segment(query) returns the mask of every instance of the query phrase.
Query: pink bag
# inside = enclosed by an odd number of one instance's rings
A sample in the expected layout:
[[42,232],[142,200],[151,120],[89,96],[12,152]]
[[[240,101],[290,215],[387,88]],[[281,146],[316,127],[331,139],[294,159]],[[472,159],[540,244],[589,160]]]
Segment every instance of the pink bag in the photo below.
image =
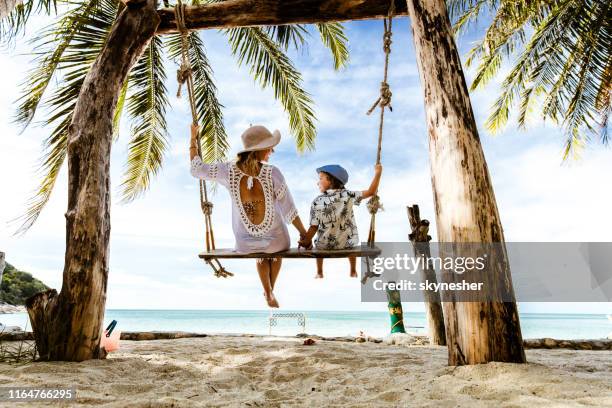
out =
[[121,333],[121,331],[115,329],[118,322],[114,319],[104,332],[101,340],[100,347],[103,347],[106,351],[108,353],[115,351],[119,349],[119,344]]
[[108,353],[118,350],[120,346],[119,343],[121,334],[121,330],[114,330],[109,337],[106,336],[107,330],[102,337],[101,342],[101,347],[104,347]]

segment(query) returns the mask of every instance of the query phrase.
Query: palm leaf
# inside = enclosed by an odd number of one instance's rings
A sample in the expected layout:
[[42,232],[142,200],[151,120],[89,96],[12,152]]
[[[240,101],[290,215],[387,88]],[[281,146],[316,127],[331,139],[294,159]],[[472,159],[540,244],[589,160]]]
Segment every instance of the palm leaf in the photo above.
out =
[[[62,81],[57,89],[48,96],[43,96],[43,105],[48,107],[48,115],[41,121],[44,127],[54,127],[44,143],[44,151],[39,172],[42,179],[33,197],[28,200],[26,213],[15,220],[21,223],[16,233],[24,233],[34,224],[50,197],[66,156],[68,130],[79,93],[85,77],[103,46],[116,14],[117,4],[111,0],[100,0],[77,31],[73,35],[72,41],[66,46],[60,57],[55,69],[63,74]],[[63,32],[64,23],[73,11],[69,12],[53,25],[59,34]],[[40,39],[44,43],[49,41],[47,36]],[[54,31],[51,29],[46,31],[51,35]],[[50,53],[56,52],[52,49]]]
[[0,10],[0,42],[7,43],[15,39],[15,37],[24,32],[26,26],[32,13],[37,14],[43,13],[47,15],[53,14],[57,12],[57,4],[56,0],[26,0],[22,2],[14,0],[10,0],[6,3],[8,8]]
[[292,47],[297,50],[306,44],[306,38],[309,34],[307,29],[303,25],[299,25],[288,25],[268,26],[264,28],[265,32],[279,44],[285,51]]
[[[192,31],[188,36],[188,57],[192,70],[196,111],[200,128],[200,139],[202,143],[202,152],[203,160],[207,162],[221,161],[226,159],[229,148],[226,131],[223,121],[222,105],[217,98],[217,91],[213,77],[213,72],[206,55],[204,44],[198,33]],[[166,43],[169,57],[178,61],[181,55],[181,38],[179,34],[168,36]]]
[[331,51],[334,62],[334,69],[338,70],[345,67],[348,63],[349,59],[349,53],[347,44],[348,40],[345,34],[343,25],[339,23],[320,23],[316,25],[321,37],[323,44]]
[[290,128],[296,140],[297,147],[299,151],[313,148],[316,135],[315,118],[312,106],[312,100],[306,91],[302,90],[302,80],[300,74],[278,44],[272,40],[268,34],[260,28],[237,28],[226,30],[233,53],[238,59],[239,65],[245,64],[250,66],[251,75],[264,87],[272,86],[275,98],[279,100],[288,114]]
[[590,139],[590,134],[599,134],[601,142],[607,143],[607,124],[610,108],[609,90],[611,86],[612,59],[609,51],[612,47],[612,6],[608,0],[559,0],[555,1],[539,0],[534,1],[522,0],[505,1],[501,0],[451,0],[448,5],[456,20],[454,28],[458,31],[475,22],[479,14],[492,11],[494,16],[484,36],[468,54],[467,63],[479,60],[479,65],[471,88],[484,87],[497,73],[504,60],[515,58],[513,65],[502,84],[501,92],[494,104],[486,125],[492,131],[497,131],[506,125],[514,105],[518,104],[519,108],[517,118],[519,127],[525,127],[529,113],[538,110],[543,120],[551,120],[563,127],[566,136],[564,158],[576,157],[578,152]]
[[167,126],[165,114],[168,103],[167,90],[164,83],[166,76],[162,59],[162,40],[158,37],[154,37],[149,44],[144,54],[134,68],[130,77],[130,89],[131,93],[127,101],[127,108],[132,124],[132,136],[128,149],[128,156],[124,178],[121,186],[124,202],[132,201],[146,191],[153,175],[157,174],[161,167],[163,156],[167,148]]
[[45,30],[33,39],[32,43],[38,48],[53,45],[55,49],[45,52],[39,52],[33,63],[37,66],[28,73],[26,80],[20,85],[23,90],[22,95],[18,100],[19,104],[17,109],[16,122],[22,124],[25,129],[34,117],[39,104],[61,61],[64,53],[72,41],[76,33],[80,31],[87,22],[88,16],[97,5],[100,0],[90,0],[84,7],[79,6],[70,11],[60,20],[59,24]]

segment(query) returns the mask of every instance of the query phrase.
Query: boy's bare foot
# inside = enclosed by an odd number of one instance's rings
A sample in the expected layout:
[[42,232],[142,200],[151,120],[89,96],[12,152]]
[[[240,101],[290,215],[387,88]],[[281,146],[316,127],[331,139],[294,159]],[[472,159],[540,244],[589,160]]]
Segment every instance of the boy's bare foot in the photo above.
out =
[[315,279],[323,279],[324,277],[322,271],[320,274],[319,272],[315,275]]
[[357,272],[355,271],[351,271],[350,273],[350,277],[353,278],[357,278],[358,276]]
[[264,296],[269,307],[274,308],[279,308],[279,306],[278,302],[275,297],[273,293],[272,292],[268,294],[264,293]]

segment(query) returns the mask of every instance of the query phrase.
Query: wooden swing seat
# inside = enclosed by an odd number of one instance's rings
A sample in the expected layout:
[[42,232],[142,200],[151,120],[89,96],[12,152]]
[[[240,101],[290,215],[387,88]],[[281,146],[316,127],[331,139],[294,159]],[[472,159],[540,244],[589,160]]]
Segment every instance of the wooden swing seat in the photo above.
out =
[[205,260],[218,259],[237,259],[260,258],[334,258],[361,257],[375,257],[381,254],[380,248],[363,246],[350,249],[334,250],[327,250],[313,249],[309,250],[303,249],[291,248],[287,250],[274,253],[238,253],[231,249],[217,249],[210,251],[200,253],[199,257]]

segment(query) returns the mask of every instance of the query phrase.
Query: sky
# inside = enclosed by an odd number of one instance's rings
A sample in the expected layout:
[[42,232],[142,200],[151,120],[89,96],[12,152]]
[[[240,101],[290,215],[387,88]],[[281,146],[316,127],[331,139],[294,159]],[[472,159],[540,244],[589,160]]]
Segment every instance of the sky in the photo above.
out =
[[[120,140],[114,145],[111,160],[112,188],[110,269],[106,308],[149,309],[264,309],[265,305],[253,260],[222,262],[236,276],[218,280],[196,255],[204,249],[204,226],[199,204],[197,181],[189,175],[188,144],[190,115],[185,99],[175,99],[174,62],[166,61],[171,108],[168,113],[169,145],[163,168],[144,197],[130,204],[121,204],[119,187],[127,155],[129,124],[123,119]],[[376,151],[377,117],[364,114],[376,99],[383,72],[382,21],[365,21],[345,23],[351,58],[348,68],[334,72],[331,55],[313,30],[306,50],[289,53],[303,77],[303,85],[315,101],[318,134],[314,151],[298,154],[288,128],[288,119],[270,89],[263,89],[255,83],[246,67],[238,67],[224,36],[211,30],[201,33],[211,60],[233,156],[240,146],[240,134],[250,124],[262,124],[284,135],[270,162],[282,170],[303,220],[307,221],[309,204],[317,194],[315,167],[338,162],[350,172],[349,189],[366,189],[372,176]],[[585,149],[580,160],[562,164],[563,137],[561,129],[534,120],[527,131],[518,131],[513,121],[504,133],[493,136],[483,126],[501,81],[502,74],[488,87],[470,94],[507,242],[543,242],[612,241],[612,218],[609,212],[612,194],[603,177],[612,172],[612,151],[595,143]],[[17,225],[8,222],[24,212],[26,203],[39,181],[37,170],[42,151],[42,142],[51,130],[35,125],[23,132],[13,122],[20,83],[33,62],[28,40],[34,31],[29,31],[14,47],[0,51],[0,250],[7,253],[7,261],[60,290],[65,246],[65,211],[67,204],[67,172],[64,166],[51,199],[36,224],[23,236],[14,236]],[[393,24],[395,30],[389,80],[393,93],[393,112],[386,115],[382,157],[384,168],[379,194],[386,210],[377,215],[377,238],[382,241],[406,241],[409,230],[406,205],[419,204],[423,218],[429,218],[434,241],[435,225],[422,92],[408,20],[402,17]],[[315,266],[313,260],[285,260],[275,292],[283,310],[386,310],[385,303],[360,303],[360,282],[349,278],[348,260],[325,260],[326,279],[314,280]],[[220,188],[212,197],[215,204],[213,218],[217,247],[233,247],[229,194]],[[584,304],[520,304],[521,311],[612,313],[611,303]],[[464,57],[472,41],[483,33],[478,26],[459,39],[460,54]],[[364,206],[358,208],[355,212],[361,235],[365,239],[370,219]],[[421,304],[411,304],[404,307],[411,312],[424,310]],[[298,233],[290,227],[291,239],[296,242]],[[468,84],[474,72],[467,69]]]

